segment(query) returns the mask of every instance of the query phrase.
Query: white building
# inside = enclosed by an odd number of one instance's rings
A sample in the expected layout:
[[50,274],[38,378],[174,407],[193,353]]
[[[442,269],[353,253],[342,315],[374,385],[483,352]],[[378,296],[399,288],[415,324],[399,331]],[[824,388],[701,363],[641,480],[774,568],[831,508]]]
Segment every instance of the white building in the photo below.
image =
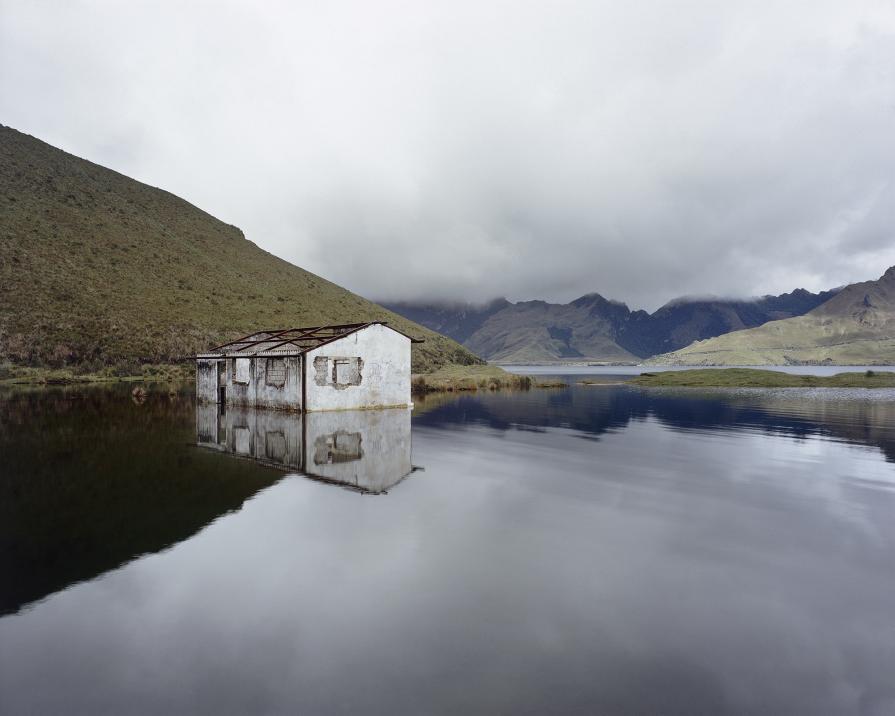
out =
[[368,408],[411,407],[411,343],[420,342],[381,322],[362,323],[260,331],[196,355],[196,389],[198,402],[297,410],[306,412]]

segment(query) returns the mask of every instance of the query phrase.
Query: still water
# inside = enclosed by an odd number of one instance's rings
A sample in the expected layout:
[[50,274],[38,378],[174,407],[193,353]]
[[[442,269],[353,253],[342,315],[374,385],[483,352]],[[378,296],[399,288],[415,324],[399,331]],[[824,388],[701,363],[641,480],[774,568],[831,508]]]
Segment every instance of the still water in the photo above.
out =
[[261,411],[197,411],[191,393],[159,391],[136,403],[127,391],[76,389],[0,395],[0,712],[13,714],[272,713],[455,714],[895,714],[895,391],[692,391],[574,386],[564,389],[427,399],[413,410],[301,417]]

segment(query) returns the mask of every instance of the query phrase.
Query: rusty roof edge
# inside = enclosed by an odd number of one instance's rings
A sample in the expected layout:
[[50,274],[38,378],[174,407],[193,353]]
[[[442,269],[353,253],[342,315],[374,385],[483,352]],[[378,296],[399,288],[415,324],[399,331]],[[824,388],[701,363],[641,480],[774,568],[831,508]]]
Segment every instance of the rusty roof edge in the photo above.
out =
[[370,324],[378,324],[383,325],[405,337],[409,339],[413,343],[424,343],[426,339],[419,338],[415,338],[391,325],[390,325],[388,321],[374,321]]
[[[346,329],[356,329],[370,324],[369,323],[359,322],[354,323],[322,325],[318,326],[297,327],[282,329],[271,329],[259,330],[237,339],[220,344],[210,349],[213,352],[237,344],[243,343],[276,342],[273,340],[288,333],[307,333],[312,331]],[[258,339],[254,337],[265,334],[266,338]],[[292,336],[292,338],[298,338],[298,336]]]
[[302,354],[306,353],[341,339],[373,325],[382,325],[391,330],[409,339],[413,343],[423,343],[424,339],[416,339],[393,327],[385,321],[372,321],[368,323],[359,325],[358,327],[340,334],[324,341],[317,345],[304,350]]

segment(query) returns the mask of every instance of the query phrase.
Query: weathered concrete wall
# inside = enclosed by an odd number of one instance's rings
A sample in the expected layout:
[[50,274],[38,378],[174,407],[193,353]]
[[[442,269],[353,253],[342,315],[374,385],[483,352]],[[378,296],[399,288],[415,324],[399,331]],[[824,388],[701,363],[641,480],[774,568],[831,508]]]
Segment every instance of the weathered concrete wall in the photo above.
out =
[[255,359],[253,375],[253,404],[258,406],[297,410],[301,408],[301,360],[298,356],[281,359],[285,365],[285,378],[281,383],[278,379],[272,386],[268,381],[267,370],[270,365],[268,358],[259,357]]
[[379,493],[387,490],[411,472],[411,430],[410,409],[347,411],[306,414],[229,406],[222,415],[216,405],[200,404],[197,408],[197,445],[248,458],[368,492]]
[[267,373],[269,359],[264,357],[254,357],[249,359],[248,383],[237,382],[233,359],[227,359],[226,390],[226,401],[228,405],[241,406],[252,406],[292,410],[301,410],[302,386],[301,357],[281,358],[285,369],[282,380],[277,379],[273,385],[268,384]]
[[218,361],[213,359],[199,359],[196,365],[196,391],[197,399],[201,402],[211,402],[216,403],[218,400]]
[[379,493],[387,490],[411,472],[411,410],[401,409],[322,412],[308,413],[303,417],[307,422],[307,447],[305,472],[309,475],[348,485],[367,492]]
[[[308,411],[342,410],[362,408],[411,406],[410,381],[410,339],[382,325],[377,324],[315,349],[306,354],[308,365],[306,393]],[[335,382],[340,375],[344,383]],[[336,361],[348,361],[337,366]]]

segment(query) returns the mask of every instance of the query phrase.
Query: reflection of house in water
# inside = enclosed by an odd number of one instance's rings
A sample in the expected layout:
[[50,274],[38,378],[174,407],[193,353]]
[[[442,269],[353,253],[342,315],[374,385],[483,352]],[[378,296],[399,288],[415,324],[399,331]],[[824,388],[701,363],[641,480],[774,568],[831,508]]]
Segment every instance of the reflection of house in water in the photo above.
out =
[[197,405],[197,442],[199,446],[244,457],[269,466],[300,472],[310,477],[351,487],[363,492],[383,493],[413,471],[411,461],[411,422],[409,409],[345,411],[306,414],[229,406],[222,412],[216,404],[201,405]]

